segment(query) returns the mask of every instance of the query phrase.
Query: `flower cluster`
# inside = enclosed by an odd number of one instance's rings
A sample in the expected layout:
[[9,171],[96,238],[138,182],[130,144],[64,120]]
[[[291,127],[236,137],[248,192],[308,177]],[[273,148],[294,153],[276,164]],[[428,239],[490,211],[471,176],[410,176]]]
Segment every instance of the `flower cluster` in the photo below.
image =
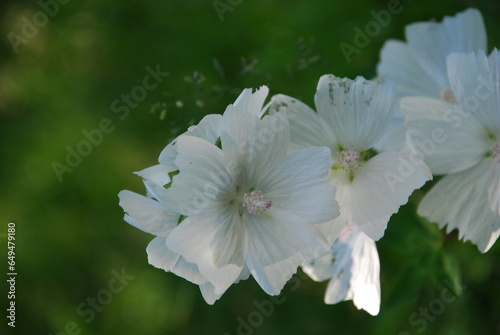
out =
[[500,233],[500,53],[495,49],[489,57],[485,54],[486,36],[481,14],[472,8],[453,17],[447,17],[440,23],[418,23],[408,26],[406,32],[407,42],[389,41],[383,46],[375,80],[341,78],[327,74],[320,78],[314,98],[315,110],[293,97],[280,94],[273,96],[267,104],[268,88],[264,86],[254,91],[247,89],[221,114],[208,115],[169,144],[159,155],[159,164],[136,173],[143,178],[147,192],[146,197],[126,190],[119,193],[120,205],[125,211],[125,222],[156,236],[147,247],[148,260],[152,265],[182,277],[198,285],[207,303],[212,304],[233,284],[252,276],[266,293],[276,296],[299,267],[315,281],[330,280],[325,297],[328,304],[349,300],[372,315],[378,314],[380,306],[379,259],[375,242],[383,237],[390,217],[406,204],[413,191],[420,188],[435,175],[444,175],[424,197],[418,208],[418,214],[448,230],[459,229],[461,238],[473,241],[483,253],[493,246]]

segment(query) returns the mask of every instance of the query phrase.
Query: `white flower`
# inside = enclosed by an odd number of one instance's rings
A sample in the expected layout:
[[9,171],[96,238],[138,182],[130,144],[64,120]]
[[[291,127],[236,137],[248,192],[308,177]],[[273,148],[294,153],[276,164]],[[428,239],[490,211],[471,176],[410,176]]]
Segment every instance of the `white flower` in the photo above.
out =
[[[165,187],[169,187],[171,182],[170,173],[177,173],[178,169],[175,164],[177,153],[176,139],[160,153],[159,164],[136,173],[144,179],[147,192],[147,197],[126,190],[119,192],[120,205],[126,213],[124,220],[135,227],[156,236],[147,247],[148,260],[151,265],[184,278],[198,285],[204,298],[209,304],[213,304],[224,292],[215,293],[214,286],[204,277],[200,273],[196,264],[187,262],[183,257],[169,249],[166,244],[166,238],[181,219],[180,211],[167,196]],[[264,112],[262,105],[268,93],[268,88],[263,86],[253,93],[251,89],[245,89],[238,98],[233,105],[228,106],[228,109],[235,109],[248,113],[261,117]],[[190,127],[185,134],[202,138],[215,143],[220,135],[219,131],[222,115],[212,114],[203,118],[198,125]],[[247,279],[251,274],[247,271],[243,271],[236,281]]]
[[[329,182],[337,188],[336,197],[340,207],[340,217],[321,226],[322,230],[331,242],[340,234],[340,238],[333,244],[330,252],[303,268],[315,280],[331,279],[325,297],[325,302],[333,304],[343,300],[352,299],[358,308],[363,308],[373,315],[378,313],[380,304],[379,261],[374,241],[382,237],[390,217],[402,205],[406,203],[413,190],[420,187],[432,177],[428,168],[422,162],[412,160],[410,156],[399,152],[389,152],[377,154],[371,149],[384,133],[394,108],[394,91],[391,82],[385,80],[369,81],[359,77],[354,80],[337,78],[331,75],[325,75],[320,78],[315,99],[317,113],[299,101],[283,95],[274,96],[270,108],[271,112],[284,111],[289,115],[291,126],[291,138],[294,150],[314,145],[326,145],[330,147],[334,162],[330,170]],[[336,263],[332,265],[332,256]]]
[[379,258],[375,242],[367,236],[354,224],[348,224],[342,231],[339,237],[333,244],[329,252],[317,259],[307,264],[302,266],[303,271],[316,281],[321,281],[330,280],[328,284],[324,299],[326,304],[335,304],[342,301],[348,300],[352,300],[355,305],[358,309],[363,309],[372,315],[378,315],[380,307],[380,282],[379,278],[380,268]]
[[166,147],[160,155],[159,164],[138,173],[145,181],[149,199],[126,190],[119,193],[120,203],[126,213],[125,220],[138,228],[158,236],[147,247],[148,258],[152,265],[174,273],[200,286],[205,300],[212,305],[231,284],[253,275],[266,292],[276,295],[300,264],[328,249],[325,237],[312,225],[330,220],[338,215],[338,206],[334,199],[335,190],[326,181],[331,158],[328,148],[312,148],[288,155],[289,125],[285,117],[279,116],[260,118],[264,112],[263,104],[268,92],[267,86],[257,91],[245,90],[233,105],[229,105],[224,115],[209,115]]
[[291,140],[294,149],[320,145],[327,146],[331,149],[333,160],[329,176],[329,182],[337,188],[336,197],[340,207],[340,217],[322,227],[329,240],[333,241],[347,222],[352,222],[374,241],[382,237],[391,215],[398,211],[399,207],[406,203],[411,193],[433,177],[425,164],[412,160],[410,156],[397,152],[389,152],[376,154],[370,149],[384,133],[394,108],[393,87],[391,82],[385,80],[369,81],[359,77],[354,80],[337,78],[331,75],[325,75],[320,78],[315,99],[317,113],[299,101],[283,95],[274,96],[272,100],[271,112],[284,111],[289,115],[291,126]]
[[220,132],[220,148],[206,140],[190,136],[180,136],[177,141],[177,156],[174,162],[181,172],[173,178],[172,186],[166,191],[186,218],[169,235],[166,241],[168,248],[182,256],[189,262],[197,265],[200,272],[215,288],[215,294],[221,294],[244,273],[249,271],[259,284],[269,294],[277,296],[287,281],[296,271],[299,265],[328,250],[328,244],[325,238],[314,225],[331,220],[338,215],[338,207],[334,199],[336,191],[325,181],[331,161],[329,148],[317,147],[300,150],[287,155],[289,139],[289,126],[285,115],[267,116],[261,119],[254,115],[230,109],[223,116]]
[[417,151],[428,164],[434,174],[447,174],[425,196],[419,206],[418,213],[441,227],[447,226],[447,232],[458,228],[460,238],[472,241],[483,252],[489,250],[500,234],[500,71],[500,54],[496,48],[488,58],[483,51],[465,54],[451,54],[447,60],[447,70],[452,93],[456,99],[457,105],[435,99],[414,97],[402,99],[402,107],[407,115],[406,122],[409,134]]
[[[466,52],[486,50],[487,44],[487,37],[482,17],[479,11],[475,9],[469,9],[452,17],[445,17],[441,23],[433,22],[418,22],[407,26],[405,32],[407,42],[392,40],[386,42],[381,51],[377,72],[379,76],[388,75],[394,82],[399,97],[412,96],[425,96],[454,102],[454,97],[450,89],[446,68],[446,57],[453,52]],[[392,119],[387,133],[375,147],[386,151],[403,148],[405,144],[404,114],[398,109]]]

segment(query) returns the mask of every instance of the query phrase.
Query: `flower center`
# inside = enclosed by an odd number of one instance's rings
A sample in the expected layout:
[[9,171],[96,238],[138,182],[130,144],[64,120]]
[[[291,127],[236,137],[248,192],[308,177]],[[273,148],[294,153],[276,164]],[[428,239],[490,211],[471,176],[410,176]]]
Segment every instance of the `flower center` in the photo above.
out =
[[500,143],[499,145],[498,143],[494,145],[491,150],[492,151],[492,155],[495,160],[496,158],[496,162],[499,163],[500,163]]
[[243,202],[242,206],[245,207],[250,214],[254,214],[261,215],[268,209],[272,206],[272,200],[264,200],[261,191],[254,191],[249,194],[245,193],[243,198],[244,202]]
[[360,154],[356,149],[349,148],[345,147],[344,150],[340,151],[337,159],[337,163],[344,171],[349,172],[353,172],[362,166],[363,158]]
[[448,89],[443,90],[440,95],[441,100],[448,102],[452,104],[456,104],[457,103],[453,92],[450,88],[446,88]]

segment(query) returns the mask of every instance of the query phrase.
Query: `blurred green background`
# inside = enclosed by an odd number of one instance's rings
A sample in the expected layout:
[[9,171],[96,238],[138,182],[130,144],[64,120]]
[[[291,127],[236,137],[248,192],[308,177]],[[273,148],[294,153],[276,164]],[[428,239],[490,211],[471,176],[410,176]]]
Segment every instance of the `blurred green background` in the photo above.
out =
[[[220,18],[212,1],[144,1],[122,0],[40,2],[53,5],[44,11],[52,15],[44,23],[43,6],[37,1],[3,0],[0,5],[2,38],[0,44],[0,234],[1,264],[0,284],[0,334],[374,334],[500,334],[500,241],[484,256],[470,243],[457,242],[456,234],[446,235],[435,226],[415,217],[414,205],[425,190],[416,192],[409,203],[392,218],[384,238],[377,243],[381,260],[382,307],[376,318],[346,302],[331,306],[322,303],[326,283],[314,283],[299,272],[285,288],[278,304],[261,313],[256,305],[269,298],[252,279],[233,286],[214,306],[206,305],[196,285],[148,265],[145,249],[152,237],[124,223],[117,195],[122,188],[145,194],[141,179],[131,173],[156,164],[161,149],[177,135],[209,113],[222,113],[244,88],[267,84],[273,93],[291,94],[311,105],[318,78],[325,72],[353,78],[358,75],[374,77],[380,47],[389,38],[404,39],[404,25],[417,21],[438,20],[473,6],[482,12],[488,33],[489,47],[500,46],[500,3],[496,0],[468,1],[402,0],[403,9],[348,63],[339,46],[342,41],[353,45],[354,29],[374,20],[370,12],[386,9],[388,1],[307,1],[221,0],[219,6],[229,6]],[[16,328],[7,327],[7,222],[16,222]],[[89,153],[58,178],[54,170],[54,161],[66,165],[68,151],[79,147]],[[148,67],[170,73],[154,90],[140,90]],[[109,118],[112,130],[95,137],[96,146],[84,149],[85,131],[98,130],[101,121]],[[113,102],[128,94],[147,93],[124,110],[124,101],[112,107]],[[32,22],[39,24],[30,31],[24,18]],[[121,286],[113,278],[124,271]]]

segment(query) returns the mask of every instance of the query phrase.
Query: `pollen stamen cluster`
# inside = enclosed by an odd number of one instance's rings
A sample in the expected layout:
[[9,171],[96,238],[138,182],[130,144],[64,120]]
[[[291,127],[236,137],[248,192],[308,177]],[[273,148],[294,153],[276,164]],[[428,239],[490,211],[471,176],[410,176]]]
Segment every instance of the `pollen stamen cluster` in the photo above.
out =
[[362,166],[363,158],[356,149],[346,148],[343,149],[345,150],[340,151],[339,154],[337,161],[344,171],[348,172],[352,172]]
[[245,207],[250,214],[254,214],[261,215],[268,209],[272,206],[272,200],[264,200],[261,191],[254,191],[249,194],[247,193],[244,194],[243,202],[242,206]]

